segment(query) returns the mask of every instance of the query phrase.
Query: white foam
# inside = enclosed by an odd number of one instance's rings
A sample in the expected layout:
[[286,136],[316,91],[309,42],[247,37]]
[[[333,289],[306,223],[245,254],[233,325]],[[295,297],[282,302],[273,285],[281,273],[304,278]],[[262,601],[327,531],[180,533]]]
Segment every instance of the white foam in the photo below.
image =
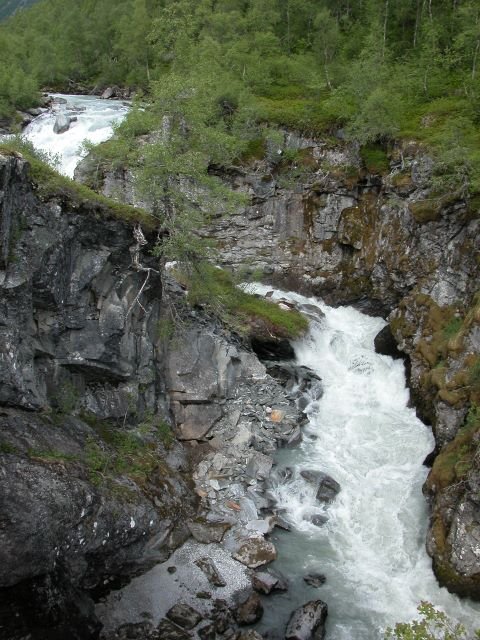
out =
[[[80,96],[51,94],[55,97],[68,100],[66,104],[57,104],[53,111],[49,111],[35,118],[25,129],[22,136],[29,140],[38,149],[58,157],[59,161],[58,171],[72,178],[74,171],[80,159],[86,153],[82,149],[82,144],[87,141],[97,144],[111,138],[113,131],[113,126],[120,123],[126,116],[130,108],[128,104],[119,101],[103,100],[94,96]],[[73,111],[72,115],[77,116],[77,121],[71,123],[69,130],[61,134],[54,133],[53,128],[57,114],[61,112],[69,113],[72,108],[81,108],[85,111]]]

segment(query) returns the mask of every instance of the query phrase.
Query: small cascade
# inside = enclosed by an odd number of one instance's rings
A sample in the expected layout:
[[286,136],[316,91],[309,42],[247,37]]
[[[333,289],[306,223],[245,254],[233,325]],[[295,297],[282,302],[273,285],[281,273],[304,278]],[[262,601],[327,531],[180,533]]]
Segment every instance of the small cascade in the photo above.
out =
[[[126,116],[130,108],[129,104],[121,101],[103,100],[95,96],[87,96],[52,94],[55,101],[52,109],[36,118],[27,126],[22,135],[38,149],[58,159],[57,169],[66,176],[73,177],[75,169],[80,159],[86,153],[82,146],[85,141],[96,144],[109,139],[112,135],[115,125],[120,123]],[[68,130],[62,133],[54,133],[55,120],[60,113],[75,119],[70,124]]]

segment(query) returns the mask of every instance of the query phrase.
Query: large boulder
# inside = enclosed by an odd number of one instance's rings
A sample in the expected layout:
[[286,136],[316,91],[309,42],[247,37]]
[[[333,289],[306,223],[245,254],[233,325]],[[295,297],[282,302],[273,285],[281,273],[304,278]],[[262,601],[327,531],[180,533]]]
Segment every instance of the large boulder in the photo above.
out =
[[328,607],[322,600],[315,600],[307,603],[294,611],[287,625],[285,635],[285,640],[323,640],[325,633],[325,624],[328,612]]
[[64,113],[59,113],[56,118],[53,129],[56,134],[61,134],[67,131],[70,127],[71,121],[72,121],[70,117]]

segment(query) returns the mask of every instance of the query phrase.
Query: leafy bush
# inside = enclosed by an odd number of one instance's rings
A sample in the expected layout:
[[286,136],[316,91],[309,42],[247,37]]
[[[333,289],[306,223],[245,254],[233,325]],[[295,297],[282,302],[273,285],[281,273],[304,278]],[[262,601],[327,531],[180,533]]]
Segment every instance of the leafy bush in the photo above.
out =
[[[471,640],[472,636],[463,625],[452,620],[443,612],[437,609],[431,604],[427,602],[422,602],[418,608],[420,619],[407,623],[397,623],[394,628],[388,628],[385,633],[384,640]],[[480,638],[480,629],[475,632],[475,637]]]

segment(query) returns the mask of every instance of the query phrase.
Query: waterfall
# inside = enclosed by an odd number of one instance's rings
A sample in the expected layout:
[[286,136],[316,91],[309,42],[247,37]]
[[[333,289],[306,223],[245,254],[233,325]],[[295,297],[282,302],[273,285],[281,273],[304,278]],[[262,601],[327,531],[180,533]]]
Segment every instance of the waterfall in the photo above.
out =
[[[265,616],[259,628],[267,637],[278,638],[292,608],[308,600],[320,598],[329,604],[327,636],[333,640],[372,640],[382,638],[384,627],[416,617],[416,606],[425,599],[471,627],[478,626],[480,605],[459,599],[437,584],[425,546],[428,511],[421,489],[428,471],[421,463],[434,446],[432,432],[416,417],[414,409],[409,407],[403,362],[374,352],[373,338],[386,323],[381,319],[369,317],[350,307],[332,308],[316,300],[289,293],[275,291],[273,298],[288,298],[310,312],[314,304],[324,316],[320,319],[312,318],[309,334],[294,344],[297,364],[311,369],[321,378],[324,396],[313,395],[305,409],[308,419],[302,444],[295,450],[282,450],[277,456],[278,469],[288,468],[288,473],[277,472],[278,481],[273,481],[272,492],[294,531],[277,536],[279,559],[274,566],[290,578],[289,593],[269,598]],[[317,502],[315,486],[299,474],[303,470],[326,472],[341,485],[341,491],[330,505]],[[326,575],[326,583],[319,588],[310,587],[302,580],[309,572]],[[317,514],[326,523],[318,527],[310,521]],[[255,284],[254,291],[265,294],[271,288]]]
[[[53,94],[54,99],[61,101],[54,103],[54,109],[43,114],[34,119],[25,129],[22,135],[38,149],[56,157],[58,161],[57,170],[65,175],[72,177],[76,166],[85,152],[82,148],[82,144],[86,141],[97,144],[106,140],[112,136],[114,125],[120,123],[126,116],[130,108],[128,104],[120,101],[104,100],[94,96],[81,96]],[[62,112],[77,118],[66,132],[59,134],[54,133],[53,128],[57,115]]]

